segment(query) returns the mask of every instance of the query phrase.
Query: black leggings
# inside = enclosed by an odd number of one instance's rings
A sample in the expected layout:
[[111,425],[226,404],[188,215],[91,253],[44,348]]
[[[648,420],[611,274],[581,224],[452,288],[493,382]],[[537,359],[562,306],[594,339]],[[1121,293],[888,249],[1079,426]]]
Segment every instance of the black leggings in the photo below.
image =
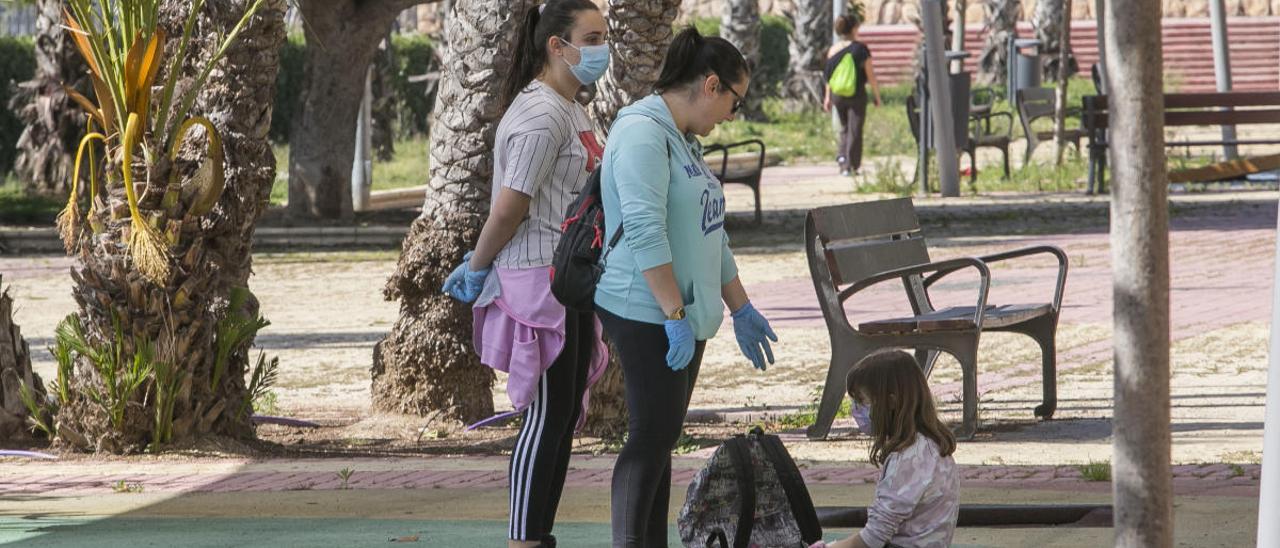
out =
[[861,165],[863,146],[863,127],[865,122],[868,99],[865,88],[852,97],[844,97],[833,94],[833,106],[837,113],[841,126],[838,145],[837,156],[844,159],[840,164],[840,169],[859,170]]
[[561,353],[539,380],[538,393],[524,415],[522,427],[513,451],[509,469],[510,491],[510,506],[509,539],[531,541],[545,539],[552,531],[570,459],[574,429],[581,411],[581,404],[594,345],[594,322],[592,314],[567,310],[564,347]]
[[671,453],[682,431],[683,423],[703,355],[705,341],[697,342],[692,360],[684,370],[672,371],[666,364],[668,341],[663,326],[621,318],[601,309],[597,313],[618,354],[623,368],[629,417],[628,438],[616,461],[612,478],[611,509],[613,547],[667,547],[671,470]]

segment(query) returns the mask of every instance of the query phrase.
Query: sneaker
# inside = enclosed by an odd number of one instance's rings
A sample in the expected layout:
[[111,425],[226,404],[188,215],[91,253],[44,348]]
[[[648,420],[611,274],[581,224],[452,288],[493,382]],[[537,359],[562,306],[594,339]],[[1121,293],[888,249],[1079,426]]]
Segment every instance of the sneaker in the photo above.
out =
[[843,165],[847,162],[847,158],[843,156],[838,156],[836,159],[836,163],[842,165]]
[[842,169],[839,174],[844,177],[848,177],[852,175],[851,174],[850,170],[846,169]]

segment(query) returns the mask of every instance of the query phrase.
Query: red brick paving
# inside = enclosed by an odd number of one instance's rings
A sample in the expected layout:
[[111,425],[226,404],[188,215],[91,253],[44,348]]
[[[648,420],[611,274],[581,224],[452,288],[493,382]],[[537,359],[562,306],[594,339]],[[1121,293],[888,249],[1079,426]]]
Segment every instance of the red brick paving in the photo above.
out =
[[[117,482],[141,486],[145,493],[251,492],[343,489],[343,482],[334,471],[297,472],[291,471],[239,471],[227,473],[194,474],[29,474],[0,477],[0,495],[33,494],[72,496],[111,493]],[[437,488],[504,489],[507,483],[506,473],[485,464],[506,463],[505,456],[473,458],[480,470],[431,470],[428,458],[418,461],[424,468],[383,471],[364,471],[354,468],[344,487],[348,489],[433,489]],[[963,465],[959,467],[963,486],[981,487],[1109,492],[1111,483],[1085,480],[1075,466],[1043,466]],[[1173,466],[1174,491],[1181,495],[1257,496],[1261,471],[1259,465],[1206,464]],[[878,478],[878,470],[866,464],[842,466],[816,466],[801,470],[807,483],[815,485],[873,484]],[[568,486],[604,488],[610,486],[612,457],[576,457],[566,480]],[[673,479],[678,485],[692,480],[699,460],[677,459]],[[405,467],[419,463],[401,462]]]

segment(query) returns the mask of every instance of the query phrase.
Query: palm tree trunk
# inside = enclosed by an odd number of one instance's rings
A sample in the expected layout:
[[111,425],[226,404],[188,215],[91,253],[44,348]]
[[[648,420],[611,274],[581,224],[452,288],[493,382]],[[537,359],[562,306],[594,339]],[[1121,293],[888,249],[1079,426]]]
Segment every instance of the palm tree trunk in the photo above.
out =
[[[3,276],[0,274],[0,441],[30,438],[31,431],[29,420],[29,412],[22,400],[21,394],[22,386],[31,391],[36,402],[45,402],[46,392],[41,378],[32,371],[29,347],[13,317],[14,301],[3,286]],[[47,417],[38,417],[43,421]]]
[[1114,334],[1114,401],[1113,482],[1115,547],[1173,547],[1170,405],[1170,316],[1167,181],[1163,120],[1161,19],[1151,15],[1161,12],[1160,0],[1129,0],[1106,2],[1105,23],[1110,115],[1110,162],[1114,179],[1111,201],[1111,252],[1113,268]]
[[[173,364],[182,381],[175,395],[172,441],[186,444],[211,435],[245,438],[254,434],[247,414],[238,412],[247,396],[244,378],[248,362],[248,339],[231,352],[218,383],[214,383],[215,327],[227,314],[231,290],[246,287],[251,270],[251,254],[254,226],[268,200],[275,173],[274,157],[267,139],[278,65],[278,52],[285,36],[283,21],[286,0],[267,0],[231,47],[198,96],[192,112],[213,120],[224,141],[226,189],[211,212],[203,218],[169,222],[174,239],[169,250],[171,274],[159,285],[143,279],[126,247],[129,218],[121,184],[114,188],[93,220],[102,225],[101,234],[80,231],[72,241],[74,296],[87,342],[102,349],[117,341],[127,362],[137,353],[140,341],[154,344],[157,360]],[[123,422],[114,425],[105,411],[85,394],[105,391],[103,377],[83,357],[78,360],[73,383],[75,396],[61,406],[57,418],[59,441],[75,447],[116,453],[133,451],[155,441],[155,383],[151,381],[130,397]],[[182,72],[192,77],[197,61],[212,57],[218,40],[234,26],[253,0],[209,1],[202,10]],[[159,20],[169,36],[180,36],[182,23],[190,9],[189,1],[164,0]],[[159,210],[162,192],[147,192],[140,198],[144,211]],[[172,168],[181,170],[183,181],[193,176],[195,165],[180,158]],[[164,161],[153,168],[152,180],[167,180],[170,166]],[[257,315],[257,302],[250,297],[243,312]],[[124,337],[116,337],[117,325]]]
[[789,48],[791,61],[782,88],[782,95],[792,109],[815,107],[821,104],[825,91],[822,73],[827,51],[832,43],[832,9],[831,0],[796,0],[793,12],[787,14],[794,25]]
[[[1070,20],[1070,14],[1067,10],[1063,0],[1042,0],[1036,2],[1033,23],[1037,38],[1040,42],[1039,51],[1041,55],[1042,81],[1055,81],[1059,76],[1060,52],[1065,48],[1061,38],[1064,25],[1069,32]],[[1068,44],[1066,44],[1067,75],[1071,75],[1077,72],[1078,66]]]
[[652,85],[657,82],[667,50],[673,35],[672,26],[681,5],[680,0],[608,0],[607,21],[612,61],[607,72],[598,84],[598,92],[589,109],[601,133],[607,135],[608,129],[620,109],[652,93]]
[[63,0],[40,0],[36,3],[37,13],[35,43],[36,71],[33,80],[21,83],[9,106],[26,125],[17,142],[17,155],[13,166],[18,178],[24,181],[27,193],[65,199],[69,192],[74,148],[85,125],[84,115],[69,99],[62,86],[68,85],[82,93],[88,93],[87,70],[82,59],[76,54],[70,36],[62,27]]
[[761,32],[760,10],[758,0],[728,0],[723,11],[721,26],[721,36],[736,46],[742,53],[747,62],[752,74],[750,85],[742,115],[746,119],[756,121],[764,121],[762,105],[765,92],[762,88],[763,76],[760,71],[761,54],[760,50]]
[[533,1],[478,0],[454,3],[446,22],[442,47],[442,77],[432,125],[430,182],[422,214],[409,229],[396,270],[383,289],[387,300],[400,300],[400,317],[389,335],[374,347],[372,378],[373,407],[382,411],[421,414],[438,411],[441,418],[469,422],[493,414],[492,387],[494,373],[479,363],[472,346],[471,309],[441,293],[442,282],[476,241],[487,212],[492,173],[492,150],[495,133],[504,108],[498,98],[501,79],[512,58],[510,37],[519,23],[518,18]]
[[988,85],[1001,84],[1007,77],[1007,69],[1010,62],[1010,53],[1008,49],[1009,38],[1016,33],[1016,23],[1021,10],[1021,0],[986,0],[986,25],[988,30],[979,60],[978,79],[980,83]]

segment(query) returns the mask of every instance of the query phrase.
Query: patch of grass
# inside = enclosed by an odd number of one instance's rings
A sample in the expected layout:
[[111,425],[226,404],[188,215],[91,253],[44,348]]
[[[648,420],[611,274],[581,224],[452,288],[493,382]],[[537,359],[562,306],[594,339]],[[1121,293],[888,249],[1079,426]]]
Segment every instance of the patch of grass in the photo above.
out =
[[1086,464],[1076,465],[1083,479],[1090,481],[1103,482],[1111,481],[1111,463],[1108,461],[1091,461]]
[[144,489],[141,483],[127,483],[123,480],[119,480],[112,485],[112,490],[116,493],[142,493]]
[[12,175],[7,175],[0,187],[0,225],[52,225],[60,210],[65,206],[65,202],[60,202],[51,198],[27,195],[20,182]]
[[1234,463],[1230,463],[1229,467],[1231,471],[1231,477],[1239,477],[1245,475],[1245,471],[1241,465]]
[[673,454],[678,455],[688,454],[696,451],[702,448],[702,443],[698,441],[698,439],[686,433],[682,432],[673,450]]
[[[974,194],[996,191],[1017,191],[1021,192],[1042,191],[1067,191],[1081,189],[1087,180],[1087,160],[1074,153],[1074,149],[1070,147],[1061,166],[1056,166],[1052,162],[1037,163],[1034,158],[1032,162],[1012,171],[1009,179],[1004,179],[1002,168],[996,163],[981,166],[975,183],[969,184],[968,177],[962,177],[962,187],[967,188],[969,193]],[[1053,146],[1049,144],[1043,146]]]
[[[386,163],[375,159],[373,167],[373,189],[375,191],[426,185],[430,166],[429,143],[426,138],[417,137],[397,140],[395,144],[395,157]],[[274,144],[272,148],[276,161],[277,171],[270,198],[271,205],[281,205],[286,203],[288,194],[288,170],[289,144]]]
[[278,398],[276,391],[270,390],[261,394],[252,401],[252,408],[255,414],[264,415],[276,415],[279,413]]
[[345,490],[350,489],[349,484],[350,477],[354,474],[355,470],[349,467],[345,467],[336,473],[341,481],[342,482],[338,489]]
[[1261,451],[1244,450],[1242,451],[1235,451],[1223,453],[1220,456],[1221,461],[1226,462],[1253,464],[1261,464],[1262,458]]
[[[818,402],[816,399],[801,411],[783,416],[774,422],[774,426],[780,426],[787,429],[806,428],[812,425],[816,422],[816,416],[818,408]],[[846,418],[851,416],[851,399],[845,397],[836,413],[836,418]]]

